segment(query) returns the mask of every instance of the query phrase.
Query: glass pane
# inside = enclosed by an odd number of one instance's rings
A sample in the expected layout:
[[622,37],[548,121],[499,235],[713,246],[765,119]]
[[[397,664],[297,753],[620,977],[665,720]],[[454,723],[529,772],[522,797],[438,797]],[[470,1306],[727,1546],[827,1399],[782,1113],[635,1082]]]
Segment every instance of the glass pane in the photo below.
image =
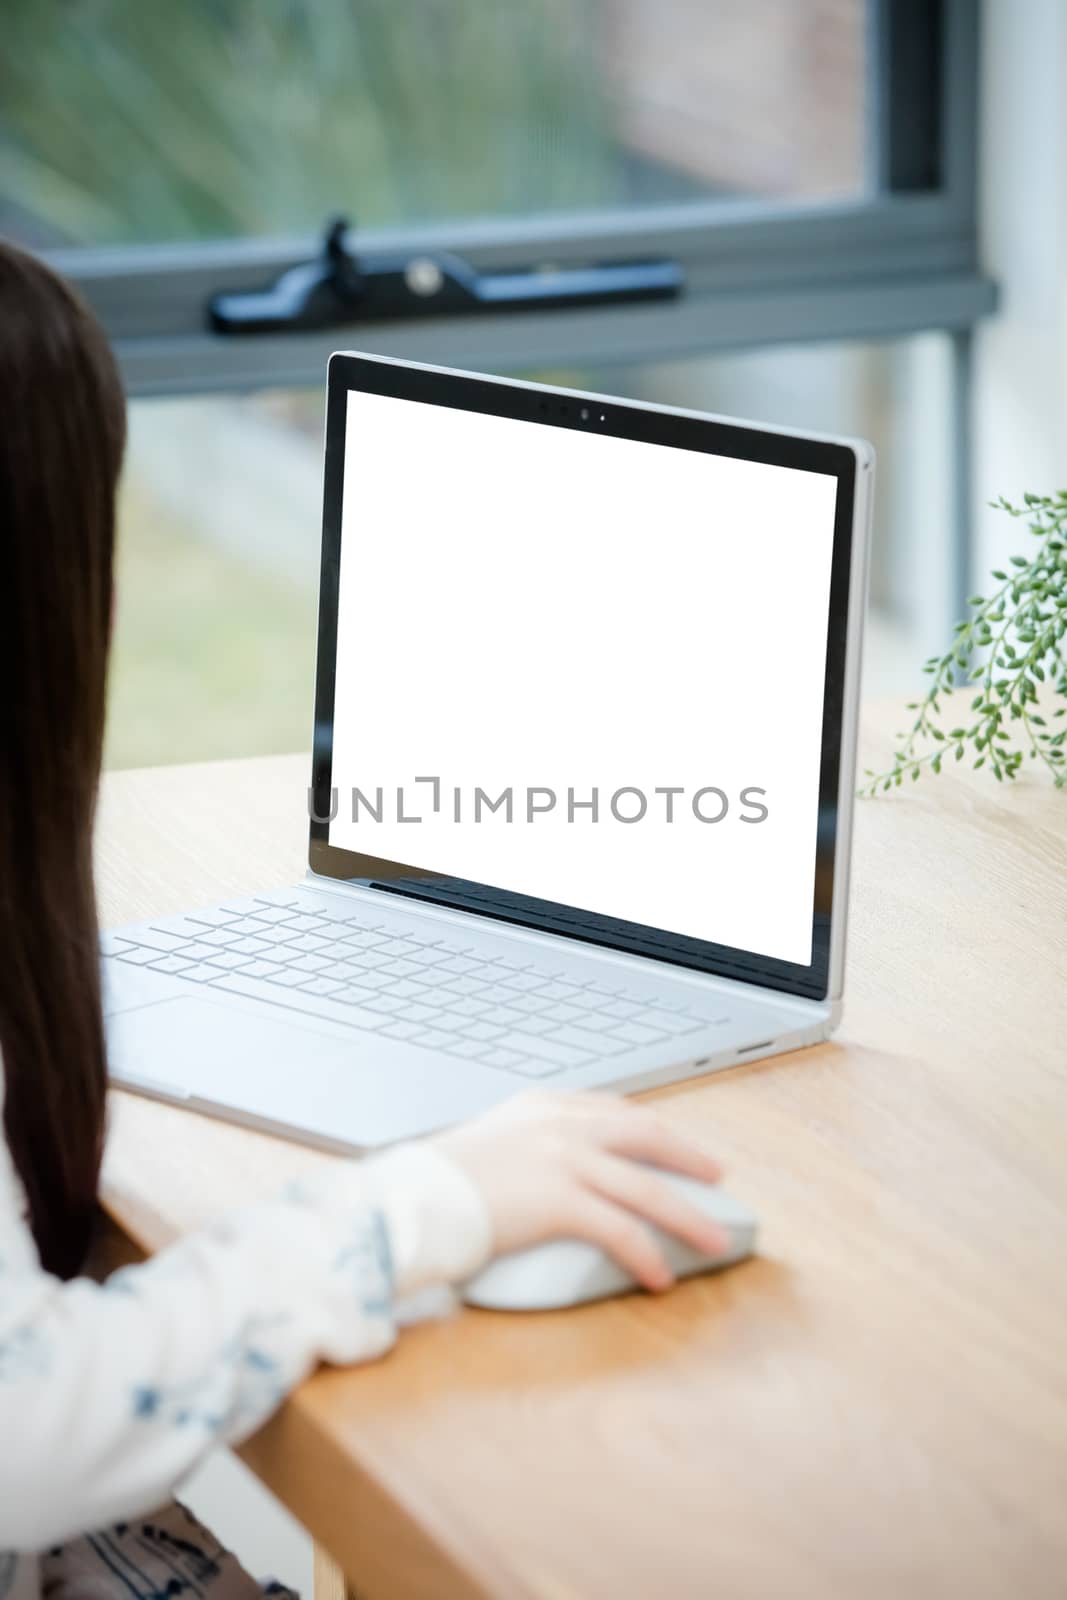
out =
[[3,48],[0,52],[0,230],[37,245],[284,235],[316,230],[337,210],[372,224],[741,196],[804,200],[855,195],[864,187],[865,0],[407,0],[189,0],[163,8],[135,0],[4,0]]
[[[106,761],[121,766],[307,749],[310,743],[321,498],[322,395],[307,392],[140,402],[131,405],[130,446],[122,492],[116,628]],[[918,686],[921,663],[946,637],[953,517],[949,339],[935,334],[889,344],[780,348],[659,365],[539,374],[552,381],[813,429],[865,435],[875,443],[879,457],[870,620],[864,666],[864,695],[900,694]]]
[[299,750],[310,747],[321,512],[323,397],[318,393],[267,393],[248,398],[140,401],[129,407],[129,446],[120,497],[115,623],[105,764],[120,767]]

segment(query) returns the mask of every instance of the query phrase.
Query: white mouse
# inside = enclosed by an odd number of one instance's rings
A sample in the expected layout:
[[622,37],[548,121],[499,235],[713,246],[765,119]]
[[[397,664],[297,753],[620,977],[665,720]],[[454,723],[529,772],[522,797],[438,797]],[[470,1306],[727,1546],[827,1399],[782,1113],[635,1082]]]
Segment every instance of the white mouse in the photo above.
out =
[[[624,1293],[636,1287],[634,1278],[599,1248],[583,1241],[562,1239],[497,1258],[460,1288],[461,1298],[469,1305],[495,1310],[536,1311],[569,1307]],[[728,1266],[751,1255],[756,1245],[757,1221],[754,1214],[720,1187],[664,1172],[663,1177],[698,1208],[723,1226],[732,1241],[726,1254],[711,1258],[659,1229],[652,1229],[675,1276],[680,1278]]]

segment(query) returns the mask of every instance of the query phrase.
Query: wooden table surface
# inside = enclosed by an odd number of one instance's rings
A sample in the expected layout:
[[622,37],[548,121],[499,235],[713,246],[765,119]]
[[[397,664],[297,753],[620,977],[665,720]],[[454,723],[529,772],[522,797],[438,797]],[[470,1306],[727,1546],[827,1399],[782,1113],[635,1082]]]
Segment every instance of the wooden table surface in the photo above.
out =
[[[1067,796],[1029,772],[1014,788],[957,767],[858,808],[846,1017],[834,1043],[714,1075],[657,1097],[668,1115],[709,1138],[765,1226],[762,1257],[721,1277],[686,1283],[659,1301],[638,1296],[572,1312],[511,1317],[470,1311],[410,1329],[387,1360],[358,1370],[319,1372],[242,1451],[247,1462],[332,1553],[367,1600],[719,1596],[726,1600],[943,1600],[1061,1600],[1067,1593]],[[305,759],[290,757],[109,775],[97,833],[103,922],[108,926],[298,879],[304,866]],[[328,1156],[124,1094],[116,1094],[105,1176],[105,1205],[136,1244],[153,1250],[232,1203],[244,1203]],[[895,716],[890,709],[866,719],[866,759],[887,753]]]

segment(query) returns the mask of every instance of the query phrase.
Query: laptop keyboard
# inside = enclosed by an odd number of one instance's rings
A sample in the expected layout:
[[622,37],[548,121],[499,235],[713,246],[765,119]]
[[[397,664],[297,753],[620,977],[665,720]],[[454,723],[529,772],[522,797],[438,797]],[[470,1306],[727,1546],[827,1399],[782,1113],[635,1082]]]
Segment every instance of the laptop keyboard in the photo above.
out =
[[241,901],[105,936],[104,954],[214,989],[266,1000],[526,1077],[540,1078],[641,1047],[676,1040],[683,1056],[685,1037],[727,1019],[656,994],[653,1003],[634,998],[630,984],[614,975],[585,978],[520,945],[496,958],[428,925],[416,931],[388,926],[364,905],[340,897],[281,895]]

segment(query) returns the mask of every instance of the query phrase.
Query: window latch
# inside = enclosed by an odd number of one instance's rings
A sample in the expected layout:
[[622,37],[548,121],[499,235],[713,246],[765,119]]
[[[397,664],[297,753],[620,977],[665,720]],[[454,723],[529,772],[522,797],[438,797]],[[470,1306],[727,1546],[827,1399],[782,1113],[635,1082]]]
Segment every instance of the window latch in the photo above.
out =
[[288,269],[274,284],[259,290],[216,294],[208,303],[208,321],[213,330],[225,336],[323,329],[358,322],[436,316],[585,307],[675,298],[682,292],[684,280],[678,263],[665,259],[614,261],[574,267],[536,267],[484,273],[450,252],[428,252],[414,256],[386,253],[360,258],[347,247],[348,222],[341,217],[330,220],[319,259]]

